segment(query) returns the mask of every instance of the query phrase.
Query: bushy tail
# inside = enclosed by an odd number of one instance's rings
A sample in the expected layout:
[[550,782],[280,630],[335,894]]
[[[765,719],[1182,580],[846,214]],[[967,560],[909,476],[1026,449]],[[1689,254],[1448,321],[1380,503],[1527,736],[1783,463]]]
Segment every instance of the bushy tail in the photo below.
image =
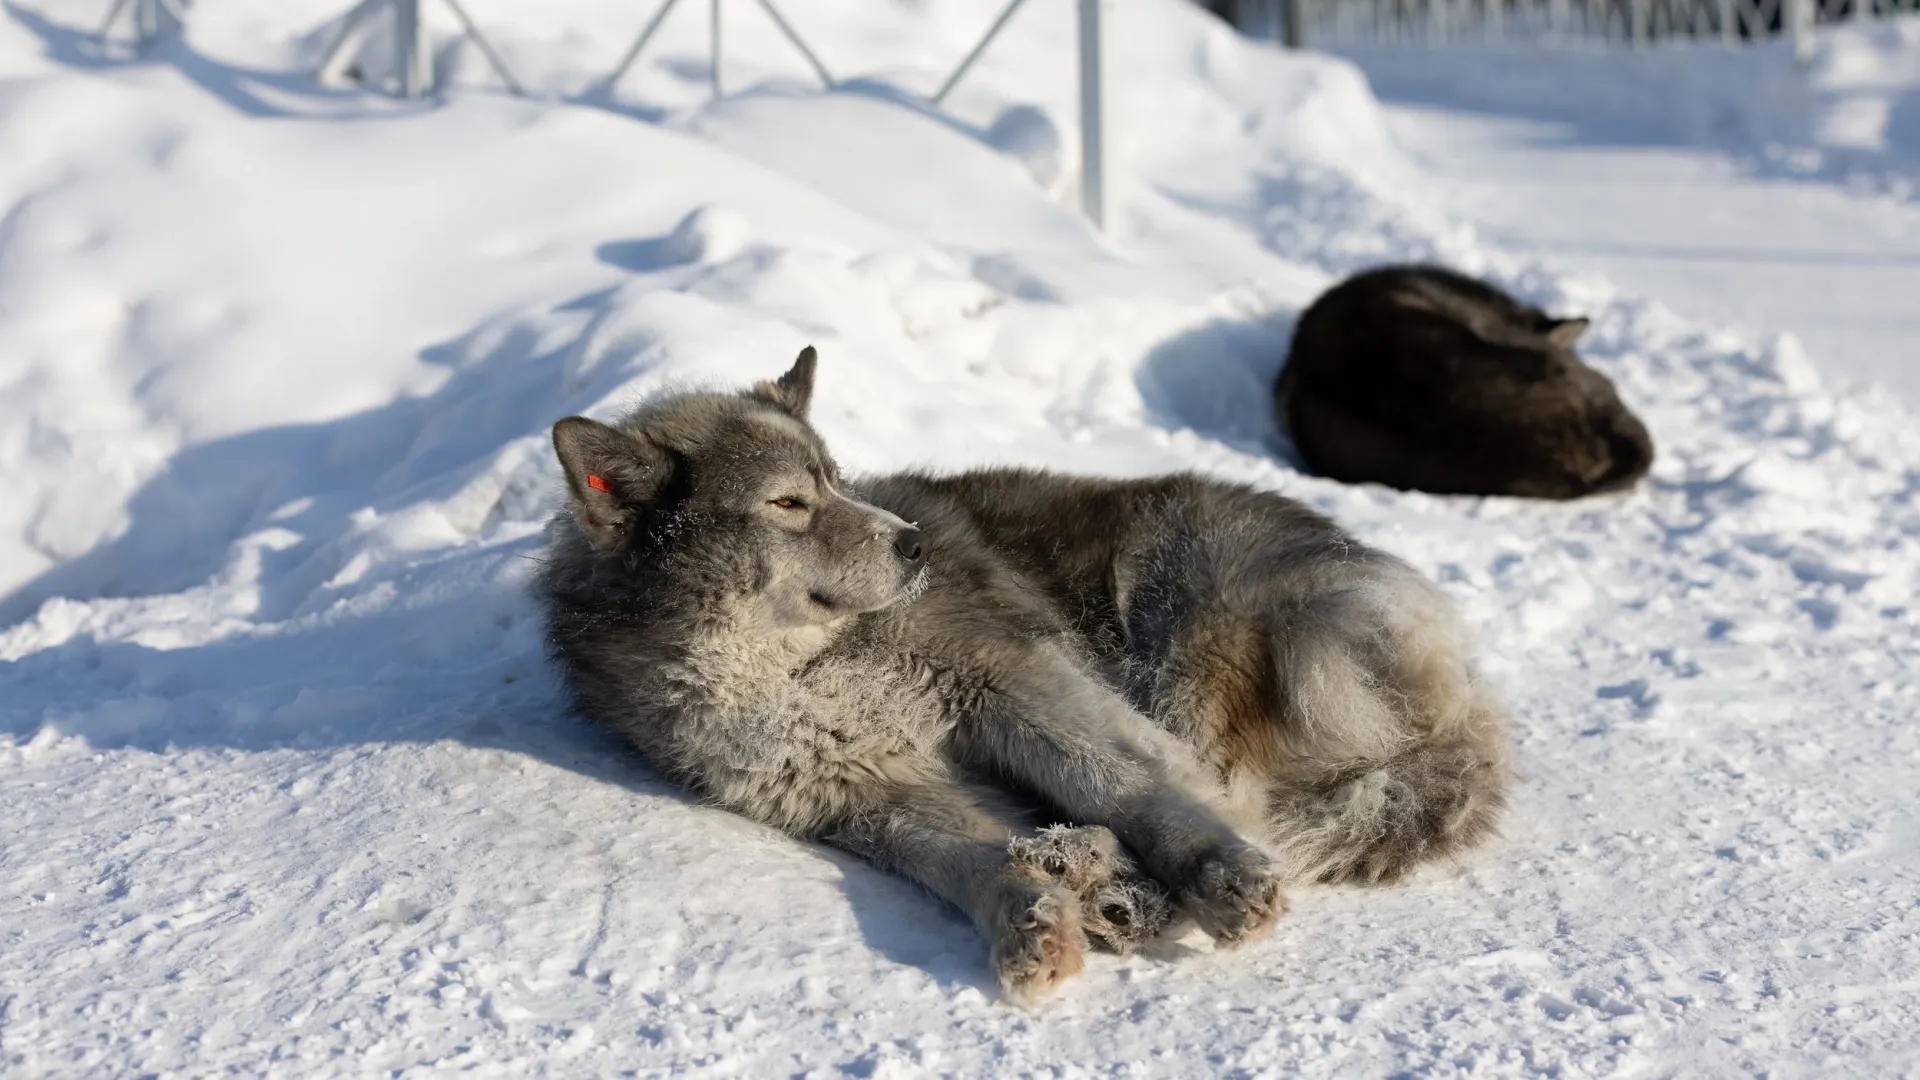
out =
[[1273,634],[1274,657],[1285,705],[1289,762],[1267,794],[1267,830],[1290,880],[1382,884],[1396,880],[1419,864],[1472,845],[1492,833],[1508,781],[1508,719],[1503,705],[1472,676],[1465,657],[1466,636],[1443,593],[1406,565],[1390,559],[1369,567],[1362,583],[1314,597],[1282,621]]
[[1470,743],[1451,742],[1416,746],[1387,761],[1276,786],[1268,802],[1270,837],[1280,853],[1288,880],[1390,884],[1420,864],[1474,845],[1491,834],[1504,801],[1505,767]]

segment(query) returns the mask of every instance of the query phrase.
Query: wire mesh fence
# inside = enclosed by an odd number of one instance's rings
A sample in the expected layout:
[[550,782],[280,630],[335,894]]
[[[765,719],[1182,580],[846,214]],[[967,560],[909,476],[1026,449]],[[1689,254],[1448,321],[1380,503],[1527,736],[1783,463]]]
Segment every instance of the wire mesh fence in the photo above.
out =
[[1441,45],[1453,43],[1581,41],[1638,45],[1673,38],[1717,39],[1731,45],[1797,31],[1819,24],[1920,12],[1920,0],[1210,0],[1208,5],[1252,36],[1316,45],[1367,44]]

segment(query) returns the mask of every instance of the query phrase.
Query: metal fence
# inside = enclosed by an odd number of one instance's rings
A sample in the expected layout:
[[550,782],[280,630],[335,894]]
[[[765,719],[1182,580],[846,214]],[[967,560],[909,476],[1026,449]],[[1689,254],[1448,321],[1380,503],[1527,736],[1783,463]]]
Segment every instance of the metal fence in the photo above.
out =
[[1499,42],[1525,43],[1580,42],[1639,45],[1670,38],[1707,39],[1735,45],[1785,34],[1794,41],[1796,54],[1804,55],[1809,31],[1818,24],[1920,11],[1920,0],[1211,0],[1210,5],[1250,35],[1302,45],[1385,44],[1433,45]]
[[[1081,210],[1097,228],[1106,229],[1108,141],[1106,137],[1105,11],[1110,0],[1076,0],[1077,30],[1076,42],[1081,146]],[[980,38],[926,102],[937,110],[1027,1],[1007,0]],[[679,0],[662,0],[602,86],[610,94],[635,62]],[[755,0],[762,11],[811,66],[825,88],[832,90],[836,81],[812,49],[771,0]],[[722,96],[722,0],[708,0],[711,78],[715,98]],[[379,0],[388,3],[415,3],[419,0]]]
[[[429,39],[422,18],[423,0],[359,0],[339,21],[314,74],[317,82],[361,81],[355,59],[374,36],[387,35],[397,68],[393,90],[406,99],[418,99],[435,90],[436,79]],[[1106,10],[1113,0],[1073,0],[1077,16],[1076,55],[1081,161],[1080,190],[1081,211],[1101,230],[1107,226],[1109,142],[1106,131],[1108,96],[1105,70]],[[185,33],[189,0],[111,0],[96,35],[104,41],[125,17],[137,48],[144,50],[164,37]],[[1007,0],[977,42],[927,102],[936,110],[1028,0]],[[659,0],[614,69],[599,84],[599,91],[610,96],[681,0]],[[458,20],[462,35],[476,46],[503,85],[516,96],[526,93],[499,52],[458,0],[440,0]],[[836,79],[772,0],[753,0],[759,9],[801,54],[827,90],[835,88]],[[711,86],[715,99],[723,96],[723,0],[707,0]]]

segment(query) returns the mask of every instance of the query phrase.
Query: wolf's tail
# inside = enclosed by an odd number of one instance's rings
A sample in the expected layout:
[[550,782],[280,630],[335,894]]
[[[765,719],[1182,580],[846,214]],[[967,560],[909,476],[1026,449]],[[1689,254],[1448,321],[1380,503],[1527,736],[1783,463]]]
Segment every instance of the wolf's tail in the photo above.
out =
[[1421,863],[1470,847],[1491,834],[1504,800],[1504,769],[1470,744],[1454,742],[1417,746],[1394,758],[1275,787],[1268,801],[1270,838],[1280,853],[1288,880],[1388,885]]
[[1508,780],[1508,717],[1502,704],[1471,673],[1465,654],[1466,636],[1445,596],[1405,563],[1377,562],[1354,587],[1317,595],[1277,623],[1272,638],[1290,759],[1267,793],[1268,834],[1291,881],[1389,883],[1421,863],[1473,845],[1493,832]]

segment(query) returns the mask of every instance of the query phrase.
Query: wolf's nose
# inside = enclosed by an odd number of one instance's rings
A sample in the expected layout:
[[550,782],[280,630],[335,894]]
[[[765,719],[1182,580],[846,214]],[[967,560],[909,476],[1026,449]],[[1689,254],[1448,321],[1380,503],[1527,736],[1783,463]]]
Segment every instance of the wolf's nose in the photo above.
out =
[[910,563],[920,563],[926,555],[925,534],[915,527],[908,527],[896,533],[892,545],[897,554]]

